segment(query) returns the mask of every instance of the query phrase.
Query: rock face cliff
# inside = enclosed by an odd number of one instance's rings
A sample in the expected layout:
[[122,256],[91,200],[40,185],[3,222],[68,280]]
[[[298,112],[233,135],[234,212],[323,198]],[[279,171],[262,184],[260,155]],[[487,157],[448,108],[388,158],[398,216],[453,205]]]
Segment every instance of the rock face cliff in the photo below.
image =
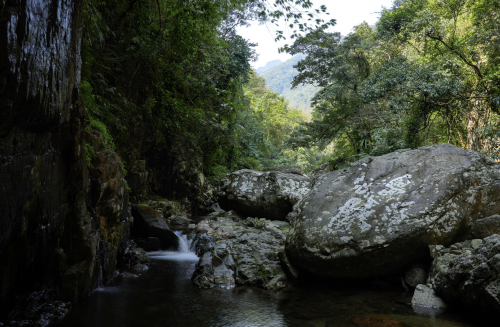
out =
[[122,180],[122,167],[116,155],[110,155],[104,144],[94,161],[94,168],[90,174],[86,164],[84,145],[86,114],[79,98],[81,23],[81,0],[28,0],[24,1],[1,1],[0,6],[0,254],[0,295],[3,314],[9,309],[13,299],[41,288],[52,287],[61,299],[74,300],[86,295],[94,288],[111,277],[115,267],[118,239],[122,236],[128,213],[127,197]]

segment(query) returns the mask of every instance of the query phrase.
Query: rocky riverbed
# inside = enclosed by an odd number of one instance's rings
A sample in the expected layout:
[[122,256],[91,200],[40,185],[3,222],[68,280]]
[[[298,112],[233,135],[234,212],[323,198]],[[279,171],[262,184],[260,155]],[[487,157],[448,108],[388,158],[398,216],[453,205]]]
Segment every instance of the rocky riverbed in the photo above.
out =
[[[189,260],[189,266],[183,266],[192,289],[183,291],[192,294],[222,294],[214,289],[252,289],[271,294],[302,293],[310,287],[321,294],[318,282],[329,286],[334,294],[339,288],[348,293],[355,289],[369,297],[366,292],[386,292],[410,315],[442,316],[445,311],[461,310],[476,319],[497,318],[500,312],[500,235],[499,194],[500,167],[480,154],[446,145],[437,145],[413,150],[398,151],[384,156],[364,159],[343,170],[318,173],[311,180],[299,172],[273,170],[269,172],[238,171],[227,176],[218,189],[224,210],[219,208],[201,219],[188,216],[180,202],[157,198],[141,200],[131,206],[127,237],[121,239],[115,251],[118,281],[151,274],[150,269],[157,260]],[[30,325],[43,325],[64,315],[72,303],[58,300],[57,287],[42,293],[34,293],[18,311],[18,316]],[[385,314],[380,317],[367,315],[360,311],[348,311],[349,315],[339,314],[339,319],[327,314],[319,314],[322,326],[349,326],[374,325],[406,326],[409,320]],[[185,244],[188,237],[193,252],[186,256],[172,255],[177,251],[188,251]],[[456,322],[468,319],[462,312],[452,325],[441,322],[444,326],[462,326]],[[106,280],[101,277],[88,289],[100,287]],[[258,216],[249,216],[251,206],[258,206]],[[281,213],[290,210],[285,219]],[[110,229],[110,240],[115,239]],[[43,299],[53,304],[48,306]]]

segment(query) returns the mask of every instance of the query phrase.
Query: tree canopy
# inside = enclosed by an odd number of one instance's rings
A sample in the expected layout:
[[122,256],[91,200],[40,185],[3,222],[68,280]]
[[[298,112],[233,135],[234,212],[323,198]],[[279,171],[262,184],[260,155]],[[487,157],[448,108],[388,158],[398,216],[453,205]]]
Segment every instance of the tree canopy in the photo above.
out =
[[335,157],[347,162],[369,155],[379,155],[400,148],[415,148],[423,145],[446,142],[465,148],[482,151],[497,159],[498,142],[499,86],[498,73],[498,2],[471,0],[396,0],[391,8],[383,9],[377,25],[372,27],[364,23],[356,27],[353,32],[344,37],[337,33],[316,33],[300,37],[286,50],[291,54],[303,53],[308,56],[296,65],[299,74],[292,81],[293,86],[304,84],[316,84],[323,88],[313,98],[314,106],[313,121],[304,123],[295,134],[291,143],[296,147],[334,143]]
[[[326,11],[325,6],[315,10],[310,0],[188,0],[84,0],[84,24],[82,48],[82,70],[81,95],[89,117],[88,130],[99,130],[122,157],[126,167],[141,158],[148,158],[152,165],[169,167],[175,158],[198,158],[202,163],[205,174],[215,177],[226,171],[249,166],[252,159],[255,167],[272,163],[263,163],[264,153],[273,153],[279,156],[280,151],[269,151],[268,145],[279,149],[291,127],[276,117],[288,120],[287,102],[261,85],[261,91],[249,92],[247,85],[253,77],[250,64],[258,56],[253,49],[254,45],[237,34],[236,27],[254,20],[273,25],[280,20],[286,22],[296,37],[305,33],[313,33],[332,25],[334,21],[323,21],[317,14]],[[86,143],[89,165],[93,150],[90,143]],[[283,30],[277,30],[276,39],[284,38]]]

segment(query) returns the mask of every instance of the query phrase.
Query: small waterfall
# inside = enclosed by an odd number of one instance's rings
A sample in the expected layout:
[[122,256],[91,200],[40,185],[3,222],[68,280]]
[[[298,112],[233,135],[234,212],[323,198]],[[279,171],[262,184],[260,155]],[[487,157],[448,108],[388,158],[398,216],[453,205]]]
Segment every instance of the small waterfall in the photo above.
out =
[[194,253],[195,251],[195,244],[194,240],[188,238],[186,234],[182,234],[182,232],[181,231],[177,231],[173,233],[175,233],[179,239],[179,245],[178,252],[183,253]]
[[148,254],[151,258],[156,259],[163,260],[186,261],[198,261],[199,259],[195,252],[195,243],[193,239],[189,239],[187,235],[184,234],[180,231],[174,231],[179,240],[179,247],[177,251],[163,251],[149,252]]

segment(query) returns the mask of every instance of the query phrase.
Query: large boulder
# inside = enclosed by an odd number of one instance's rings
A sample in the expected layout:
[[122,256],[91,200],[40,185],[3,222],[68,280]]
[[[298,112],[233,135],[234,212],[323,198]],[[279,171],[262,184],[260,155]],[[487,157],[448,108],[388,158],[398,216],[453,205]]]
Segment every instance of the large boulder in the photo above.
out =
[[284,220],[288,213],[292,211],[293,205],[299,201],[309,190],[310,179],[306,175],[301,175],[276,171],[263,172],[259,171],[244,169],[229,174],[223,179],[219,188],[219,203],[222,209],[227,210],[235,210],[249,216],[256,217],[263,217],[273,220]]
[[500,318],[500,235],[493,235],[481,240],[476,240],[458,243],[448,248],[441,246],[435,247],[431,251],[435,258],[431,271],[430,283],[437,294],[443,298],[447,303],[457,305],[474,314],[483,315],[493,315]]
[[132,230],[134,237],[139,237],[143,238],[150,237],[155,237],[160,240],[162,249],[177,249],[179,242],[178,238],[168,227],[168,226],[159,213],[147,205],[142,204],[138,205],[132,205],[132,213],[134,217],[134,224]]
[[344,169],[320,175],[315,181],[310,192],[298,202],[288,217],[291,227],[286,246],[288,256],[298,268],[316,275],[332,278],[365,278],[379,276],[392,272],[406,264],[427,255],[429,244],[448,244],[468,233],[472,223],[481,218],[490,216],[500,211],[500,165],[476,152],[457,148],[447,143],[419,148],[415,150],[400,150],[383,156],[365,158]]

